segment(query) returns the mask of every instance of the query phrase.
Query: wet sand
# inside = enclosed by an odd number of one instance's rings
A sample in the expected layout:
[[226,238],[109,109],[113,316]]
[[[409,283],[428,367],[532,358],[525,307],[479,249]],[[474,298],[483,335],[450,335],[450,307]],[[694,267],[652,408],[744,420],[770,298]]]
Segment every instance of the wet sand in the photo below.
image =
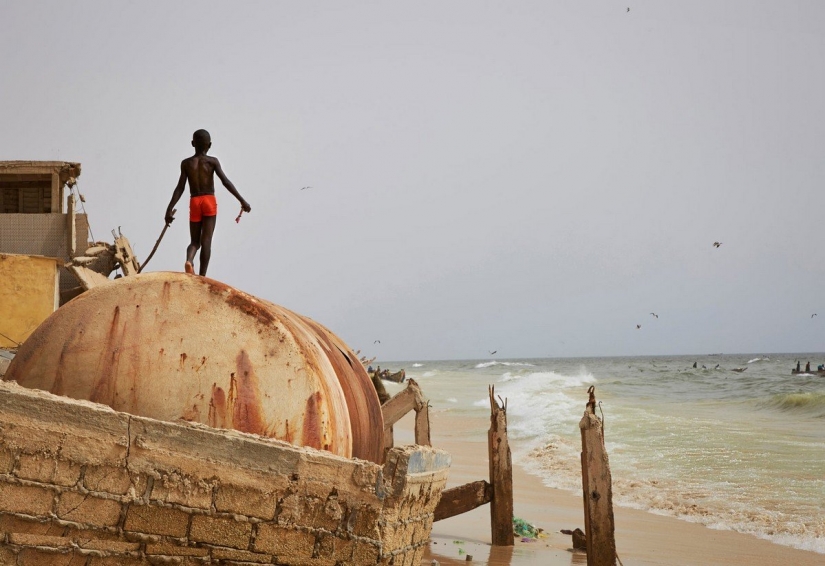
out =
[[[473,511],[434,524],[429,550],[422,564],[430,565],[434,559],[443,565],[467,564],[568,566],[587,564],[584,552],[572,552],[571,536],[559,534],[560,529],[584,528],[581,496],[545,487],[538,477],[529,474],[516,465],[514,469],[514,514],[545,530],[547,537],[534,542],[517,542],[513,548],[493,548],[490,544],[489,506],[483,506]],[[778,545],[749,535],[713,529],[673,518],[614,506],[616,530],[617,551],[624,566],[645,565],[699,566],[714,565],[769,566],[773,565],[820,566],[825,563],[825,555]],[[434,446],[447,450],[453,457],[448,488],[488,477],[486,435],[490,420],[457,418],[448,412],[431,412],[431,437]],[[412,442],[413,418],[409,415],[396,425],[396,443]],[[477,441],[464,441],[468,434]]]

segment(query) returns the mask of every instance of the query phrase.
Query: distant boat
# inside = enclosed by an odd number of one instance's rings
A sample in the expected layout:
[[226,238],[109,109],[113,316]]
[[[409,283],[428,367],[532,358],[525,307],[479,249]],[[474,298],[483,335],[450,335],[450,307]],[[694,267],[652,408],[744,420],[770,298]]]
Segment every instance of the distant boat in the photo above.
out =
[[[383,380],[395,382],[400,383],[404,382],[406,375],[404,369],[394,373],[390,373],[388,369],[385,369],[378,372],[378,377]],[[375,371],[368,371],[369,376],[372,378],[376,373]]]
[[803,369],[798,370],[794,368],[792,370],[792,375],[806,375],[804,374],[812,375],[825,376],[825,370],[816,370],[812,369],[807,371]]

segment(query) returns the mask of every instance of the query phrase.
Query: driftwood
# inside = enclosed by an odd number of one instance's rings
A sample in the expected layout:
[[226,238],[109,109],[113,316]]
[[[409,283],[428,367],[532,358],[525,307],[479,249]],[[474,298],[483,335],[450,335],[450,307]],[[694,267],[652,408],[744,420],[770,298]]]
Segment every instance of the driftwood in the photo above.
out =
[[420,388],[415,380],[410,379],[406,388],[381,405],[384,423],[384,455],[394,444],[393,425],[413,409],[416,413],[415,424],[415,443],[418,445],[431,446],[428,406],[428,400],[424,397]]
[[470,483],[443,491],[439,503],[434,512],[434,522],[458,515],[472,510],[482,505],[489,503],[492,499],[492,486],[486,481],[481,480]]
[[494,546],[514,546],[513,517],[514,513],[513,506],[512,458],[507,435],[506,401],[499,405],[495,398],[494,386],[489,386],[489,393],[491,412],[491,423],[488,435],[489,464],[490,482],[492,489],[492,497],[490,509],[492,542]]
[[592,385],[588,390],[589,398],[584,415],[579,424],[581,430],[582,444],[581,462],[587,559],[587,566],[614,566],[617,558],[614,534],[614,518],[612,504],[612,482],[608,458],[604,443],[603,423],[595,414],[595,389]]

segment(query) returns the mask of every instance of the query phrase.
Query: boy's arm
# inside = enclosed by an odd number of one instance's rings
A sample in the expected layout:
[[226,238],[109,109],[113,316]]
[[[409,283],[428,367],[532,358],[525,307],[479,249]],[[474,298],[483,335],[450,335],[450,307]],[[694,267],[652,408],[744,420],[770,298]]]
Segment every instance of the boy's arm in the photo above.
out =
[[183,163],[181,163],[181,174],[177,185],[174,190],[171,200],[166,210],[165,219],[166,224],[171,224],[174,219],[172,212],[174,207],[182,196],[185,187],[186,179],[186,174],[184,170]]
[[235,187],[226,176],[221,167],[219,161],[215,157],[215,171],[225,188],[238,199],[244,212],[251,212],[251,207],[240,195]]

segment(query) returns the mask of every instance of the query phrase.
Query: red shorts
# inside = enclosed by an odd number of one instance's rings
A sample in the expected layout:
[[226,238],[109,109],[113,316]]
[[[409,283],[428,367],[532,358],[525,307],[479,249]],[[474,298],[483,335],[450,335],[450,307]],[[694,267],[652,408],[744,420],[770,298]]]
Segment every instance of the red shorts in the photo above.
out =
[[217,203],[215,195],[202,195],[200,196],[191,197],[190,202],[190,222],[201,222],[203,217],[217,216]]

